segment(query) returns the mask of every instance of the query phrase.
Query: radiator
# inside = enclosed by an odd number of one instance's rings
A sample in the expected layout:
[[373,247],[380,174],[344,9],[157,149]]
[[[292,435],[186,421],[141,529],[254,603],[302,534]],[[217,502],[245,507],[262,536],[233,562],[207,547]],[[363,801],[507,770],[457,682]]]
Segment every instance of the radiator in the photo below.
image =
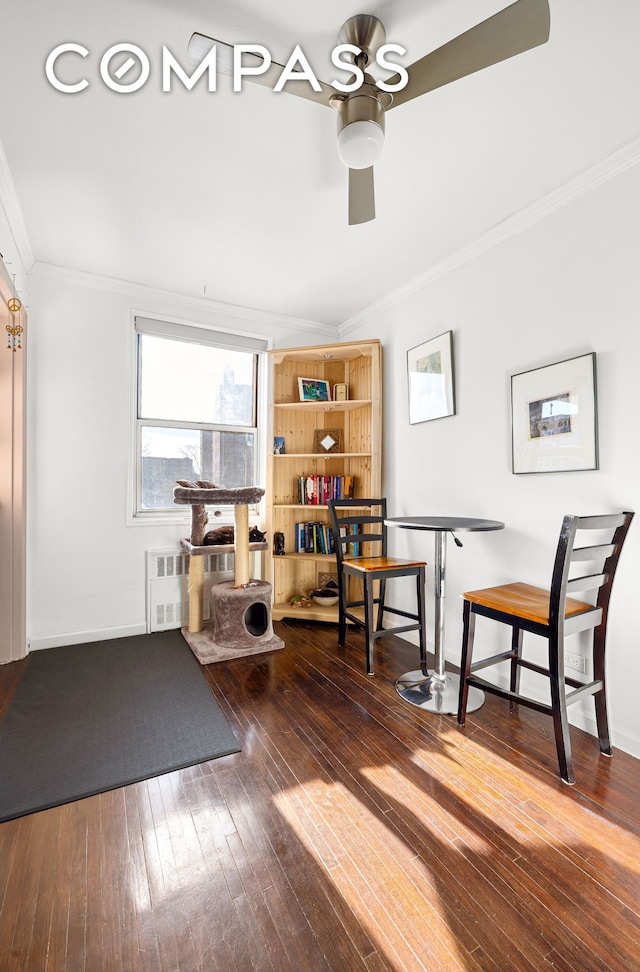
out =
[[[188,586],[189,555],[179,548],[170,550],[146,551],[146,627],[148,633],[182,627],[188,623]],[[215,583],[233,579],[234,557],[231,553],[217,554],[204,555],[205,567],[205,577],[203,615],[203,620],[209,620],[211,616],[210,597],[210,587]]]

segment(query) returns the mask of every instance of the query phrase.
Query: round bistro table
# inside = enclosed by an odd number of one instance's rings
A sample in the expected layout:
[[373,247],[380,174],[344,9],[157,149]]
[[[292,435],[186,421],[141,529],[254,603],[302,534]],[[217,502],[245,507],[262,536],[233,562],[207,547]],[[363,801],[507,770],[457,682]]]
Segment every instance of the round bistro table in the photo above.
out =
[[[445,616],[444,612],[446,591],[446,541],[448,532],[452,534],[456,543],[462,545],[455,534],[459,532],[493,531],[503,529],[505,525],[502,521],[465,517],[431,516],[390,517],[385,521],[388,526],[412,530],[431,531],[435,536],[435,566],[434,570],[435,626],[434,649],[436,670],[431,674],[426,674],[420,669],[403,674],[396,680],[396,690],[404,700],[427,711],[445,714],[457,714],[460,682],[459,676],[445,671],[444,638]],[[479,689],[470,686],[467,707],[467,712],[480,708],[484,701],[484,693]]]

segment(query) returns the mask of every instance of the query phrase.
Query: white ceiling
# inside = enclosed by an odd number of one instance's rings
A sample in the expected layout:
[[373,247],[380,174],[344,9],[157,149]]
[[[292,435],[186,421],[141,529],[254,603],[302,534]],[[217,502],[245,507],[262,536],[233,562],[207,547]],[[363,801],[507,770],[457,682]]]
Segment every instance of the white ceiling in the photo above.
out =
[[[336,156],[334,110],[248,83],[239,95],[222,79],[216,93],[174,85],[172,93],[161,93],[160,51],[164,43],[185,66],[188,37],[195,30],[232,43],[263,43],[281,64],[298,42],[323,80],[332,80],[325,53],[334,46],[341,23],[355,13],[374,13],[385,23],[388,39],[407,47],[406,65],[509,4],[502,0],[374,0],[365,9],[355,2],[292,0],[93,0],[14,0],[2,16],[3,47],[0,59],[0,135],[36,261],[49,264],[327,324],[337,325],[472,243],[497,224],[551,192],[638,134],[640,4],[635,0],[552,0],[550,43],[405,104],[388,115],[385,151],[375,173],[377,219],[360,226],[347,226],[347,173]],[[99,78],[99,59],[109,46],[124,41],[137,44],[151,57],[150,81],[136,94],[115,94]],[[91,86],[77,96],[55,92],[44,76],[44,61],[55,45],[74,41],[90,49],[90,57],[67,60],[69,72],[82,70]]]

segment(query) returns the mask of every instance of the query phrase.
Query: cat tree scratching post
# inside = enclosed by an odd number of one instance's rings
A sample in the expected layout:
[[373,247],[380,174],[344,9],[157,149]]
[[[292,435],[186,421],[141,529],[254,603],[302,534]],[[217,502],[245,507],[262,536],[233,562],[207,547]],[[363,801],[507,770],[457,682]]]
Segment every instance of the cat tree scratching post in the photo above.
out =
[[[189,592],[189,613],[188,628],[190,632],[197,632],[202,630],[203,624],[204,557],[200,556],[191,556],[189,564],[188,588]],[[203,542],[204,532],[207,522],[207,517],[205,506],[201,504],[192,504],[192,517],[190,543],[195,547],[201,546]]]
[[249,534],[248,505],[239,504],[234,507],[235,535],[234,541],[235,553],[234,575],[236,587],[246,586],[249,582]]
[[[282,648],[285,644],[273,632],[271,617],[271,584],[261,580],[250,579],[249,556],[251,551],[267,549],[267,543],[249,543],[248,506],[261,500],[264,489],[256,487],[225,489],[209,484],[177,485],[174,489],[174,503],[192,505],[191,538],[180,543],[190,556],[189,571],[189,623],[181,632],[199,661],[203,664],[249,654]],[[212,585],[211,598],[214,618],[212,624],[203,624],[204,555],[234,552],[234,581]],[[233,545],[202,545],[207,521],[206,505],[234,505],[235,533]]]

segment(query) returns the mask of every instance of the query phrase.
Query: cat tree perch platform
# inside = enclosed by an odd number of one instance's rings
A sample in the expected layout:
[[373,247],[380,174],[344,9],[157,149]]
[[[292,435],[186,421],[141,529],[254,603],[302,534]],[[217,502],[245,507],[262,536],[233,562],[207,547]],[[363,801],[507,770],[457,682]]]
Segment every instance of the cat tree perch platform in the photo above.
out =
[[[271,617],[271,583],[249,578],[249,552],[267,548],[267,543],[249,543],[248,506],[261,500],[264,489],[257,487],[226,489],[207,483],[200,482],[193,484],[180,484],[174,488],[174,503],[192,506],[191,537],[180,542],[189,555],[189,626],[182,629],[182,634],[199,661],[204,664],[282,648],[285,644],[273,632]],[[212,624],[203,625],[204,556],[213,553],[233,552],[235,556],[234,580],[212,585],[211,592],[214,619]],[[233,545],[203,545],[203,539],[207,522],[206,505],[234,506],[235,533]]]

